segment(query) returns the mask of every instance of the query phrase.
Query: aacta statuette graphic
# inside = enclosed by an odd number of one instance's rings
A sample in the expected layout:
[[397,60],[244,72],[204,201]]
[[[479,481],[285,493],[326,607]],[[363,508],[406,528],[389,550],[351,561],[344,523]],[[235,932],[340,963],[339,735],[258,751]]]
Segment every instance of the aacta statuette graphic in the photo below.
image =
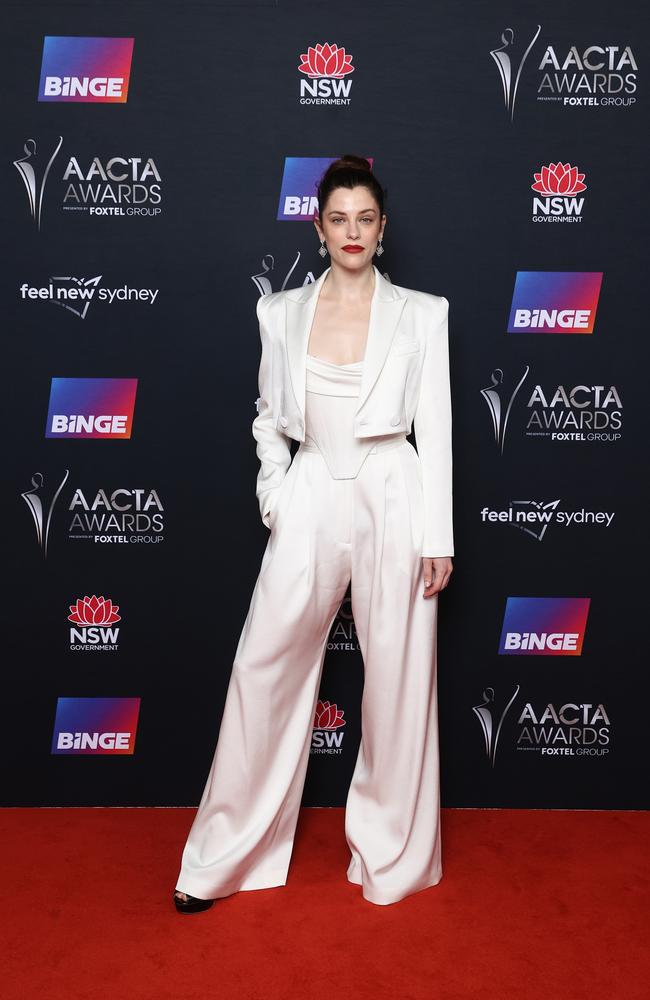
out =
[[36,141],[32,139],[27,139],[24,145],[25,156],[12,162],[24,181],[29,202],[31,214],[40,232],[42,205],[46,181],[52,165],[62,145],[63,138],[59,135],[57,144],[47,163],[43,169],[43,162],[38,163]]
[[[517,54],[514,39],[515,35],[513,29],[507,28],[503,31],[501,37],[502,45],[490,51],[499,71],[503,88],[505,106],[510,115],[510,120],[513,121],[516,95],[520,77],[525,61],[541,30],[541,25],[538,25],[535,33],[516,66],[514,64]],[[516,68],[516,74],[513,78]]]
[[503,722],[520,689],[518,684],[515,690],[502,712],[495,727],[495,693],[493,687],[486,687],[483,692],[484,701],[477,706],[473,706],[472,709],[479,721],[484,735],[486,754],[494,768],[499,736]]
[[20,494],[28,506],[33,518],[38,542],[42,549],[44,558],[46,558],[51,520],[55,505],[69,475],[69,470],[65,469],[65,474],[52,498],[48,501],[45,495],[45,483],[43,474],[38,472],[33,475],[31,480],[33,488]]
[[[272,293],[273,289],[270,275],[271,276],[275,268],[275,260],[273,254],[265,254],[261,260],[262,272],[252,275],[251,279],[256,286],[261,296]],[[284,290],[299,261],[301,256],[301,252],[297,251],[296,257],[292,265],[286,275],[282,283],[280,290]],[[312,272],[308,271],[303,281],[302,286],[314,283],[315,279]]]
[[495,440],[502,454],[504,448],[507,425],[510,413],[514,400],[529,372],[529,366],[526,366],[525,372],[512,393],[506,405],[503,396],[503,384],[504,374],[502,369],[498,368],[494,369],[491,375],[491,385],[480,390],[481,394],[487,403],[492,418]]

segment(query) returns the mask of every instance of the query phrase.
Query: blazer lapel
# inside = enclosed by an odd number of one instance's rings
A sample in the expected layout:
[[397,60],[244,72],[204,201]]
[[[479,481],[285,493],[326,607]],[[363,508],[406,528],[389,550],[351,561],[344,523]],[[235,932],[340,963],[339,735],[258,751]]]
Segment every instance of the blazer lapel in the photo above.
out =
[[357,408],[357,414],[369,395],[383,367],[407,298],[400,294],[395,287],[381,275],[377,268],[373,265],[375,273],[375,287],[371,304],[368,334]]
[[[366,400],[376,381],[384,364],[406,300],[389,281],[385,280],[374,264],[375,286],[371,303],[368,334],[357,408],[357,412]],[[296,401],[304,421],[305,407],[306,358],[310,333],[321,288],[329,271],[329,266],[313,284],[286,291],[286,345],[291,381]]]
[[286,346],[291,380],[296,402],[300,410],[304,424],[305,410],[306,357],[309,339],[317,302],[321,287],[330,269],[329,266],[314,283],[295,289],[288,290],[285,297],[286,307]]

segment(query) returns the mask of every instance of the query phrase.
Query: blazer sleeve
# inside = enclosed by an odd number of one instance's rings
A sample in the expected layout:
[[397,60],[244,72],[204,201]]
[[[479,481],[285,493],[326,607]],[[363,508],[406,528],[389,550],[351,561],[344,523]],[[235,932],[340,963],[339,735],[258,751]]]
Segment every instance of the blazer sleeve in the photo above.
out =
[[258,413],[252,424],[252,433],[256,443],[256,453],[260,463],[256,486],[256,494],[259,503],[261,516],[265,525],[270,528],[269,518],[276,492],[283,480],[291,461],[290,440],[274,426],[273,387],[273,348],[270,331],[265,322],[264,317],[266,304],[264,295],[257,302],[257,316],[259,321],[261,344],[261,357],[258,375],[259,397],[256,404]]
[[452,420],[449,365],[448,328],[449,301],[443,297],[441,306],[436,304],[437,318],[426,339],[420,394],[414,417],[414,424],[418,454],[421,462],[425,522],[422,557],[454,556],[452,498]]

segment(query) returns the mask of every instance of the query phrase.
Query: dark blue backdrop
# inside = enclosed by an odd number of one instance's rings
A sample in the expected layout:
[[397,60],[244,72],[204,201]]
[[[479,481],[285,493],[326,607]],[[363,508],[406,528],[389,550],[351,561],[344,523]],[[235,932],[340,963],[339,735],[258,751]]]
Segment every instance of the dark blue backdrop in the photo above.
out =
[[[4,321],[4,651],[4,804],[184,805],[197,803],[210,764],[234,652],[266,540],[254,493],[256,459],[251,432],[260,352],[254,302],[263,288],[291,286],[318,275],[323,265],[310,221],[277,221],[285,158],[366,154],[389,192],[383,270],[396,283],[449,298],[454,413],[456,561],[453,582],[440,600],[439,673],[443,805],[644,809],[648,687],[645,666],[645,492],[642,473],[647,431],[647,339],[644,306],[647,218],[647,11],[641,4],[491,4],[465,0],[461,4],[209,3],[5,4],[2,146],[2,225],[7,244],[0,289]],[[343,805],[357,750],[363,669],[346,602],[332,634],[320,696],[343,710],[344,728],[316,729],[304,803]],[[45,36],[135,38],[127,103],[37,101]],[[131,439],[46,440],[44,432],[52,378],[138,378]],[[517,272],[603,272],[593,334],[507,333]],[[591,598],[581,655],[503,655],[499,646],[508,597]],[[50,752],[60,698],[140,698],[134,754],[62,754]],[[102,173],[85,180],[95,156],[104,169],[112,157],[154,162],[137,194],[154,214],[98,216],[83,209]],[[347,104],[301,104],[300,54],[318,43],[336,43],[352,56]],[[126,543],[81,538],[72,521],[80,502],[120,488],[161,516],[154,531],[146,519],[108,531]],[[120,618],[108,642],[71,642],[70,606],[92,594],[113,600]],[[569,426],[585,412],[614,439],[557,441],[528,433],[555,415]],[[39,180],[61,137],[63,141],[47,177],[38,229],[16,161],[35,163]],[[535,174],[555,163],[579,168],[584,190],[566,196],[557,170],[535,205]],[[65,477],[50,520],[46,558],[26,494],[40,497],[45,514]],[[33,289],[94,287],[92,299],[67,299],[67,310]],[[557,93],[590,99],[566,106]],[[488,401],[501,403],[496,430]],[[552,293],[539,305],[559,306]]]

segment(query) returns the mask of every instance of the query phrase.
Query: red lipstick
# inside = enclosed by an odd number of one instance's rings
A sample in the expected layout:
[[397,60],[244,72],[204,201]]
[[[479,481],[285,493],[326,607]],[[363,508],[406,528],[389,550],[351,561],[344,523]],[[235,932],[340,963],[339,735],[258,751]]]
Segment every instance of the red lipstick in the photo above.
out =
[[342,250],[349,253],[358,253],[363,252],[364,249],[365,248],[357,244],[358,245],[346,245],[342,247]]

